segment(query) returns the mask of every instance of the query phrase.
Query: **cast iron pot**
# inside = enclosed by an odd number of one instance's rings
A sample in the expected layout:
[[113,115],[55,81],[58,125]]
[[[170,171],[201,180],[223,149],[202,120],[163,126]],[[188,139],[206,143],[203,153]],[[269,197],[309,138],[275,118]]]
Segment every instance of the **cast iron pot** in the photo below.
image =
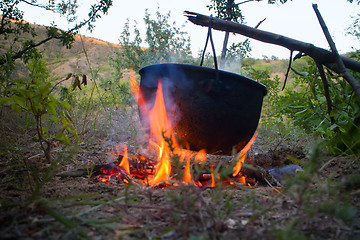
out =
[[[176,132],[180,141],[186,145],[192,150],[197,151],[203,149],[208,153],[226,155],[230,155],[234,146],[238,152],[249,142],[257,128],[261,112],[263,98],[267,93],[266,87],[255,81],[240,75],[220,70],[192,65],[167,63],[169,64],[158,64],[146,66],[140,70],[141,79],[140,84],[140,88],[148,108],[152,108],[159,81],[161,81],[163,89],[164,99],[168,115],[172,119],[174,131]],[[149,129],[149,123],[140,111],[140,116],[142,124],[145,129]]]

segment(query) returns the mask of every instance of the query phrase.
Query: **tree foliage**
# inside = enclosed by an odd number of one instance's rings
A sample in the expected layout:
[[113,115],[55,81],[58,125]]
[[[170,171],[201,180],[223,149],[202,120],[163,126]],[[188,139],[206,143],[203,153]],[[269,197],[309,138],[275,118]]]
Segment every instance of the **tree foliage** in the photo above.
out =
[[145,38],[142,37],[136,22],[132,33],[131,34],[129,18],[125,25],[120,37],[121,51],[118,51],[115,58],[111,60],[115,70],[114,75],[121,78],[124,69],[128,69],[131,67],[136,71],[147,65],[168,62],[187,62],[192,61],[190,46],[190,39],[185,37],[186,33],[181,30],[181,28],[177,27],[175,22],[169,22],[170,12],[162,16],[158,9],[156,13],[156,18],[152,19],[148,11],[145,12],[144,23],[146,30]]
[[[242,12],[240,7],[242,4],[254,1],[262,1],[260,0],[247,0],[238,2],[233,0],[211,0],[209,5],[206,6],[210,11],[214,11],[217,18],[224,19],[238,23],[245,24],[245,18]],[[224,40],[222,52],[221,57],[221,62],[220,64],[223,69],[226,61],[230,62],[228,61],[234,62],[234,60],[238,60],[248,56],[251,50],[250,43],[248,39],[241,42],[236,43],[232,43],[230,47],[227,47],[228,44],[229,34],[230,33],[226,32]],[[268,0],[268,4],[273,4],[277,2],[284,3],[288,0],[279,0],[281,1],[273,0]]]
[[193,60],[190,48],[190,39],[186,37],[186,33],[181,30],[181,28],[177,27],[175,22],[170,22],[170,12],[164,15],[158,10],[154,19],[146,9],[145,13],[144,22],[146,32],[142,34],[136,22],[133,27],[133,32],[131,31],[130,20],[128,19],[120,36],[120,41],[121,49],[116,52],[116,56],[110,59],[110,63],[113,68],[113,75],[112,79],[103,79],[99,85],[106,91],[105,95],[109,97],[114,102],[123,106],[129,105],[131,101],[130,86],[127,80],[121,80],[128,69],[132,69],[137,72],[144,66],[153,64],[171,62],[176,62],[191,63]]
[[[325,71],[329,86],[328,90],[325,89],[317,67],[311,58],[307,57],[296,61],[292,68],[292,73],[291,81],[286,87],[284,91],[281,91],[282,84],[277,76],[273,78],[270,74],[269,69],[255,69],[249,61],[244,62],[244,66],[247,76],[251,78],[256,79],[267,87],[268,93],[265,100],[262,120],[264,124],[280,127],[291,128],[292,125],[304,130],[307,135],[317,137],[325,141],[329,151],[333,154],[339,154],[346,152],[351,154],[360,152],[360,124],[359,120],[360,112],[360,106],[358,100],[351,87],[341,75],[335,74],[330,70],[326,69]],[[325,94],[326,90],[331,98],[331,111],[329,112],[328,103]],[[360,76],[358,73],[353,74],[358,80]],[[295,64],[300,60],[301,64]]]
[[[24,13],[21,9],[22,4],[27,4],[34,8],[41,8],[46,10],[46,11],[59,14],[67,19],[68,23],[73,23],[77,18],[77,11],[78,5],[76,0],[50,0],[45,2],[34,0],[0,0],[1,19],[0,26],[0,37],[10,43],[1,49],[0,64],[0,104],[5,104],[11,107],[15,111],[30,114],[34,117],[36,124],[34,127],[36,131],[36,137],[48,161],[51,162],[51,149],[55,141],[65,144],[70,144],[70,134],[79,139],[68,110],[72,107],[66,102],[58,99],[53,91],[58,82],[54,87],[50,79],[49,71],[46,66],[38,49],[38,47],[53,39],[58,39],[64,47],[71,48],[74,41],[74,36],[80,28],[87,26],[90,31],[94,28],[93,24],[102,14],[106,14],[109,8],[112,4],[112,0],[101,0],[91,6],[87,18],[81,20],[70,28],[66,30],[58,29],[54,23],[46,27],[46,31],[45,35],[39,33],[35,27],[24,21],[23,17]],[[74,80],[74,89],[86,83],[86,76],[83,76],[82,82],[80,82],[80,75],[69,74],[67,78],[63,79],[59,83],[70,79]],[[46,128],[48,122],[53,122],[59,127],[51,131]]]
[[[35,8],[41,8],[47,11],[60,14],[65,17],[69,23],[74,22],[77,18],[77,11],[78,5],[76,0],[50,0],[46,3],[40,3],[36,0],[26,1],[28,0],[1,0],[0,3],[1,18],[0,29],[0,36],[7,40],[12,41],[11,46],[17,46],[7,49],[5,54],[0,57],[0,65],[9,64],[13,61],[20,58],[26,62],[34,54],[36,47],[37,47],[53,39],[59,39],[65,47],[70,48],[74,40],[74,34],[78,32],[78,30],[85,26],[91,31],[94,27],[93,23],[104,14],[106,14],[112,4],[112,0],[102,0],[96,3],[91,6],[88,14],[88,18],[81,20],[71,28],[67,30],[58,29],[55,23],[52,23],[51,26],[46,27],[46,37],[40,40],[36,39],[37,33],[34,27],[31,27],[23,18],[24,12],[21,10],[20,3],[29,5]],[[30,34],[29,38],[18,45],[19,37],[25,34]]]
[[354,0],[356,1],[352,0],[346,0],[351,3],[356,2],[358,4],[360,4],[360,0]]

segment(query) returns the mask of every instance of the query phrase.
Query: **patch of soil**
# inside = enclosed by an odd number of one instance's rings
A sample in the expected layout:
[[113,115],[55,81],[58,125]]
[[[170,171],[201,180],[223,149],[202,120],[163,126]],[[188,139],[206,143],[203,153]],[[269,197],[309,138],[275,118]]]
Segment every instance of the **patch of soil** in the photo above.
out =
[[[324,157],[319,160],[320,164],[319,175],[321,179],[312,183],[300,182],[290,187],[274,188],[261,185],[252,187],[236,185],[211,188],[199,188],[191,186],[175,186],[161,185],[157,187],[149,187],[125,184],[107,184],[102,182],[95,176],[53,177],[40,187],[38,194],[32,194],[37,184],[25,184],[34,176],[26,177],[30,173],[25,169],[19,168],[1,172],[2,181],[0,187],[1,212],[0,217],[0,235],[2,239],[80,239],[87,237],[94,239],[144,239],[148,238],[169,239],[186,239],[194,237],[201,239],[277,239],[283,236],[299,236],[299,238],[334,239],[360,239],[359,203],[360,191],[360,181],[353,181],[346,176],[358,176],[360,171],[358,160],[345,157]],[[301,149],[280,147],[278,149],[266,152],[250,152],[246,162],[265,168],[287,165],[293,163],[288,156],[296,157],[301,163],[309,160]],[[319,208],[325,200],[335,201],[341,193],[353,204],[349,207],[345,204],[342,209],[351,212],[341,220],[336,212]],[[331,175],[336,184],[344,187],[324,193],[317,192]],[[94,148],[90,151],[83,150],[80,158],[89,161],[99,162],[100,153],[94,153]],[[33,167],[39,167],[42,158],[34,160]],[[9,181],[11,174],[16,177]],[[65,169],[74,169],[69,166]]]

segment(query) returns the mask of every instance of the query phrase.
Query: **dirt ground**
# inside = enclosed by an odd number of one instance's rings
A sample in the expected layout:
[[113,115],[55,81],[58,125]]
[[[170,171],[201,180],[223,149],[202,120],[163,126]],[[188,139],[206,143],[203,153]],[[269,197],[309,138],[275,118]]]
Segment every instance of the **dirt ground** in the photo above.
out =
[[[54,176],[40,155],[30,157],[28,168],[16,166],[8,159],[1,160],[0,210],[0,239],[80,239],[84,238],[95,239],[360,239],[359,205],[359,159],[344,156],[338,157],[322,156],[317,160],[319,164],[312,179],[305,173],[302,179],[297,177],[289,180],[287,184],[277,188],[261,183],[251,186],[234,185],[202,188],[182,185],[163,185],[156,187],[147,187],[134,184],[107,184],[99,181],[98,176],[89,174],[71,177]],[[294,164],[288,156],[294,156],[304,167],[310,158],[301,148],[280,146],[276,149],[259,152],[259,146],[255,144],[249,153],[248,162],[265,168]],[[87,161],[106,163],[106,158],[99,145],[86,146],[79,152],[77,166],[71,161],[60,169],[66,172],[72,171]],[[36,184],[36,177],[44,184]],[[356,179],[350,181],[347,175]],[[312,171],[310,167],[303,170]]]

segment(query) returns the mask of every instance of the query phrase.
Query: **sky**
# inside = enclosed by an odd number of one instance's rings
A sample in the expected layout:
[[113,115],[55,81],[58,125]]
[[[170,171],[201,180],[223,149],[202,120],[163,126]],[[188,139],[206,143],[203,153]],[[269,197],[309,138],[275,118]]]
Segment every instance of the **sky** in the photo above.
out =
[[[267,19],[260,25],[259,29],[275,33],[301,41],[311,43],[318,47],[329,49],[327,42],[312,7],[313,3],[317,4],[320,11],[340,53],[344,53],[360,48],[360,42],[350,35],[346,34],[348,28],[353,22],[353,17],[360,13],[360,6],[355,3],[350,3],[345,0],[297,0],[289,1],[285,4],[267,4],[267,0],[245,3],[240,6],[248,26],[256,26],[262,19]],[[132,24],[135,20],[142,31],[142,27],[146,8],[153,18],[158,9],[164,15],[170,11],[171,15],[170,20],[176,22],[176,26],[187,32],[190,37],[193,54],[195,55],[204,48],[207,32],[207,28],[191,24],[184,15],[185,10],[208,15],[213,14],[205,7],[211,2],[208,0],[114,0],[108,14],[97,20],[93,33],[83,29],[80,34],[114,43],[119,43],[119,37],[128,18]],[[24,5],[19,6],[24,12],[24,19],[32,23],[48,25],[54,20],[58,27],[65,30],[71,28],[65,20],[38,9]],[[259,58],[275,56],[281,59],[289,59],[290,52],[285,48],[251,39],[251,57]],[[225,32],[213,31],[214,42],[216,47],[216,54],[220,55]],[[88,0],[78,0],[79,6],[79,20],[86,17],[89,4],[95,2]],[[247,38],[240,35],[230,35],[230,43],[243,41]],[[235,0],[238,4],[244,0]]]

